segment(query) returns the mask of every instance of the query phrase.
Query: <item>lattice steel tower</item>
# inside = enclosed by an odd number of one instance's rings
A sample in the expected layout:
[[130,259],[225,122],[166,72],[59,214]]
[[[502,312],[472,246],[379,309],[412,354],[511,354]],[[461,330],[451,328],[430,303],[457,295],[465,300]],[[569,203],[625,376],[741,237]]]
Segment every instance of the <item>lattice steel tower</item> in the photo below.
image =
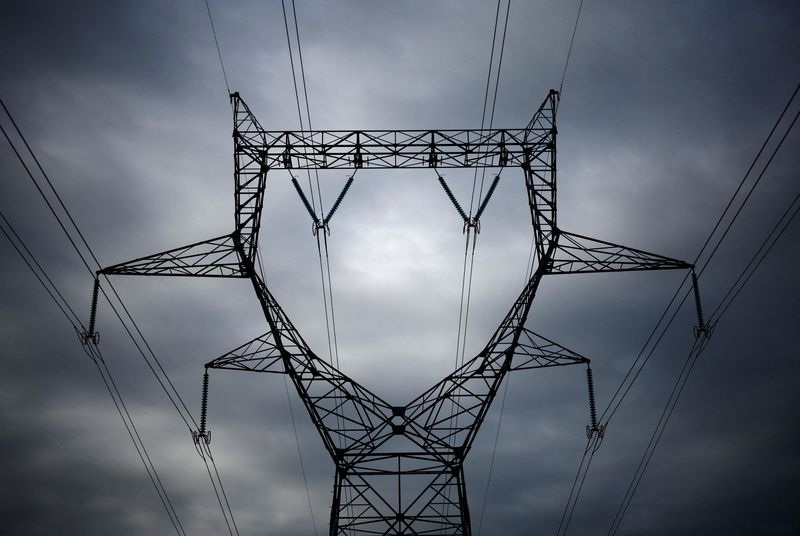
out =
[[[471,531],[463,468],[464,461],[503,379],[511,371],[584,363],[590,360],[524,327],[542,277],[553,274],[692,268],[685,262],[560,230],[556,220],[556,112],[560,95],[552,89],[528,125],[517,129],[397,131],[265,131],[236,92],[231,97],[234,111],[235,229],[230,234],[105,268],[103,274],[249,278],[260,302],[268,327],[266,333],[205,364],[207,368],[288,374],[336,467],[330,519],[330,535],[404,534],[470,535]],[[272,171],[298,169],[501,168],[518,167],[523,170],[536,246],[537,267],[486,346],[457,370],[406,404],[391,405],[317,356],[295,328],[255,268],[267,173]],[[197,440],[207,440],[204,412]],[[599,432],[593,417],[588,433]]]

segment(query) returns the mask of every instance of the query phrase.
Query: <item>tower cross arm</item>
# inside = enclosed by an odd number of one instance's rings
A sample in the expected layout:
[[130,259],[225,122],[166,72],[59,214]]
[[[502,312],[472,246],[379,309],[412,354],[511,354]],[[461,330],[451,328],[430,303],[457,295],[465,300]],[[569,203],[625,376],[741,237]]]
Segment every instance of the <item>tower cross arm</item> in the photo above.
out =
[[589,359],[557,343],[524,327],[518,342],[515,348],[510,370],[521,370],[578,364],[589,364]]
[[547,141],[545,128],[533,127],[533,134],[527,129],[399,130],[263,131],[252,122],[247,130],[237,130],[238,142],[242,150],[261,155],[263,165],[269,169],[347,169],[370,168],[376,169],[399,168],[460,168],[519,167],[525,163],[525,155],[536,151],[536,145]]
[[106,275],[151,275],[174,276],[211,277],[248,277],[246,273],[237,250],[234,235],[225,235],[218,237],[146,256],[104,268],[99,273]]
[[286,372],[282,359],[282,353],[276,344],[270,331],[247,342],[206,364],[206,368],[225,369],[258,372],[281,373]]
[[688,269],[692,266],[687,262],[638,249],[565,231],[559,229],[557,246],[553,257],[549,260],[548,273],[553,274],[564,274],[610,272],[679,269]]

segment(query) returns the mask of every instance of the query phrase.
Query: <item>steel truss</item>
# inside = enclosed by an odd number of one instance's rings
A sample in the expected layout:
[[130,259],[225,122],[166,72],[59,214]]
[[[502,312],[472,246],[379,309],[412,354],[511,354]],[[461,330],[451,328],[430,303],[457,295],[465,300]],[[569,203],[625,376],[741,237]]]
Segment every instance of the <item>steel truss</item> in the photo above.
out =
[[[235,229],[228,235],[104,268],[104,274],[250,278],[269,328],[265,333],[206,364],[207,368],[288,374],[336,467],[330,518],[330,535],[409,534],[470,535],[471,529],[464,479],[464,461],[506,374],[511,371],[587,363],[588,359],[524,327],[542,277],[552,274],[585,273],[692,268],[686,262],[560,230],[556,223],[556,116],[559,94],[552,89],[525,129],[397,131],[265,131],[236,92],[231,95],[234,113]],[[268,171],[288,169],[427,168],[518,167],[523,170],[536,245],[537,267],[484,349],[453,372],[405,405],[392,405],[353,380],[314,353],[295,328],[254,266]]]

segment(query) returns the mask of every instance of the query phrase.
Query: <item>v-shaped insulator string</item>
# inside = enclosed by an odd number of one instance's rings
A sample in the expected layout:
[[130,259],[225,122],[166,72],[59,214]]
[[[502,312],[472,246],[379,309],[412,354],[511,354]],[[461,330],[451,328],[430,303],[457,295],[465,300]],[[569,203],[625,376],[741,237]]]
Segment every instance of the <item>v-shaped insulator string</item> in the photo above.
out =
[[465,230],[469,227],[474,228],[478,233],[480,230],[480,218],[487,206],[500,180],[500,174],[496,175],[493,180],[477,211],[473,217],[468,217],[447,183],[444,177],[437,172],[437,178],[446,195],[463,221]]

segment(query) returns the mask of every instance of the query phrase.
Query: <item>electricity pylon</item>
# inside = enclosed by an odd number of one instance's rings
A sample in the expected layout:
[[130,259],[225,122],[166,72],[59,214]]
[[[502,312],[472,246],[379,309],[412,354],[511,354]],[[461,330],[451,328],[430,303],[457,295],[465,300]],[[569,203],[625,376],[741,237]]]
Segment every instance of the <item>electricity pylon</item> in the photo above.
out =
[[[236,92],[232,96],[234,127],[235,195],[235,230],[230,234],[104,268],[103,274],[249,278],[269,327],[266,332],[206,364],[206,369],[227,369],[288,374],[336,467],[330,519],[330,535],[385,534],[470,535],[471,529],[463,466],[465,459],[506,374],[512,371],[587,363],[589,359],[524,327],[539,285],[545,275],[692,268],[686,262],[560,230],[556,220],[556,117],[559,95],[552,89],[530,122],[522,129],[391,131],[265,131]],[[536,246],[537,267],[491,338],[479,353],[429,389],[402,406],[390,404],[316,355],[289,319],[256,269],[259,230],[268,172],[293,169],[500,168],[518,167],[523,170]],[[204,418],[196,437],[207,441]],[[600,432],[594,416],[588,434]]]

